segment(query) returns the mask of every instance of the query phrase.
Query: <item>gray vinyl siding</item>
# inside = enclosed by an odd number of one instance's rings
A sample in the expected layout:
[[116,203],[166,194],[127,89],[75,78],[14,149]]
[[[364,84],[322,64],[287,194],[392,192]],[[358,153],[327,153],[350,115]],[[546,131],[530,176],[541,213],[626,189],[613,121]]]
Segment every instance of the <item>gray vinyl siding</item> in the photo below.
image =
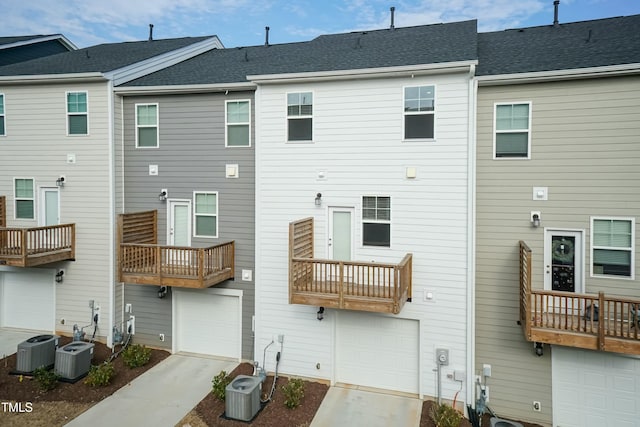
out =
[[[124,139],[124,212],[158,209],[158,243],[165,244],[167,237],[167,202],[160,202],[157,197],[162,188],[168,189],[169,199],[190,199],[194,210],[193,191],[218,191],[218,238],[191,238],[192,247],[203,247],[235,240],[235,279],[215,286],[243,290],[242,325],[242,357],[251,359],[253,355],[252,319],[254,312],[254,281],[242,281],[242,270],[254,270],[254,184],[255,180],[253,92],[231,93],[227,95],[223,93],[125,97],[123,111]],[[136,320],[136,340],[150,344],[171,348],[172,336],[171,292],[163,300],[157,297],[157,286],[125,285],[125,303],[131,303]],[[225,147],[225,100],[246,99],[251,101],[251,147]],[[159,148],[135,149],[135,103],[157,103],[159,114]],[[225,178],[225,164],[239,164],[239,178]],[[151,177],[148,172],[150,164],[158,165],[159,174]],[[158,333],[165,333],[165,343],[159,342]]]
[[[551,349],[546,345],[543,357],[535,356],[532,343],[525,341],[521,327],[516,323],[519,311],[518,240],[524,240],[533,251],[533,287],[543,289],[544,227],[584,230],[585,262],[584,272],[586,292],[638,297],[640,293],[638,251],[640,244],[638,217],[640,210],[640,119],[640,77],[611,78],[479,88],[477,116],[477,231],[476,316],[476,367],[486,363],[493,365],[490,383],[490,407],[499,414],[545,424],[551,424],[552,406]],[[590,277],[590,220],[591,216],[635,217],[635,280]],[[531,159],[493,159],[493,125],[494,103],[532,102]],[[548,187],[548,201],[532,201],[532,187]],[[529,222],[530,211],[541,211],[541,227],[533,228]],[[534,400],[542,402],[542,412],[534,412],[531,405]]]

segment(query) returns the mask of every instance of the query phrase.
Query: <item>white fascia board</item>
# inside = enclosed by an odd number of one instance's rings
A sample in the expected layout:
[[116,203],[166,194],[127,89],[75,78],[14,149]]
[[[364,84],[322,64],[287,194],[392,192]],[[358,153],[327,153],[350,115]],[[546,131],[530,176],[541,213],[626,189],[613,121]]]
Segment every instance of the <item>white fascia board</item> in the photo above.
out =
[[223,49],[224,47],[216,35],[207,39],[154,57],[114,70],[105,73],[105,76],[114,82],[114,86],[117,86],[179,63],[213,49]]
[[255,90],[258,85],[248,82],[239,82],[237,83],[210,84],[176,85],[150,86],[124,86],[115,88],[114,92],[119,95],[133,95],[156,94],[200,93],[215,92],[229,92],[236,91]]
[[4,49],[8,49],[16,47],[29,45],[54,40],[58,40],[64,45],[71,50],[76,50],[78,49],[74,44],[61,34],[55,34],[57,35],[44,36],[12,43],[0,45],[0,50]]
[[23,84],[46,83],[59,83],[82,82],[91,82],[104,81],[108,80],[102,73],[96,72],[89,73],[79,73],[32,75],[22,75],[0,76],[0,83],[5,84]]
[[252,75],[246,76],[248,80],[260,84],[313,81],[371,78],[422,75],[461,72],[468,72],[471,66],[478,65],[476,60],[462,61],[442,63],[424,64],[390,67],[383,67],[360,69],[339,70],[298,73],[292,73],[257,75]]
[[476,77],[480,86],[506,85],[532,83],[548,81],[592,78],[620,76],[640,73],[640,63],[618,65],[561,70],[496,75],[480,76]]

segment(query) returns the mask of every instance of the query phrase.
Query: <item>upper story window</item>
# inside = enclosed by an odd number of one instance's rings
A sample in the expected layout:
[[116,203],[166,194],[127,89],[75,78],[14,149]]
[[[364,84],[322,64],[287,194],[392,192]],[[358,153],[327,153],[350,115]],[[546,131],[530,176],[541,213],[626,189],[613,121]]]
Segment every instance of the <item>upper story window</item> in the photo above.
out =
[[530,150],[531,102],[525,103],[503,104],[495,104],[495,134],[494,144],[495,150],[495,158],[530,158]]
[[6,136],[5,119],[4,98],[4,96],[5,95],[0,93],[0,136]]
[[250,123],[251,117],[249,100],[226,101],[226,147],[250,147]]
[[194,192],[195,208],[194,212],[195,234],[196,237],[207,237],[214,238],[218,237],[218,192]]
[[313,94],[310,92],[303,92],[301,93],[291,93],[287,94],[287,110],[288,132],[287,141],[312,141],[313,107]]
[[154,148],[158,147],[158,104],[136,104],[136,147],[141,148]]
[[591,261],[592,275],[633,278],[634,273],[634,232],[635,228],[634,219],[620,218],[592,218],[591,237],[592,242],[591,247],[592,252]]
[[31,178],[14,178],[15,219],[35,219],[35,213],[34,180]]
[[68,135],[88,135],[88,115],[87,92],[67,92],[66,96],[67,100],[67,115]]
[[390,247],[391,206],[390,203],[390,197],[378,196],[364,196],[362,205],[363,243],[364,246],[377,246]]
[[404,87],[404,139],[434,139],[435,93],[435,86],[414,86],[414,87]]

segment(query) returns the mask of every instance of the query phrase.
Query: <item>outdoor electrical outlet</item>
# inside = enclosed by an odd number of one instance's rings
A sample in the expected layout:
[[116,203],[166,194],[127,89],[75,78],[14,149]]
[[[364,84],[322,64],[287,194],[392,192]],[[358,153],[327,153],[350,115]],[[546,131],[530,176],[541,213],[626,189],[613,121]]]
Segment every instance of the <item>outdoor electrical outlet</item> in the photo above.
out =
[[534,411],[540,412],[541,410],[541,403],[538,401],[533,401],[533,407]]
[[165,334],[161,333],[159,335],[159,340],[163,342],[165,341]]

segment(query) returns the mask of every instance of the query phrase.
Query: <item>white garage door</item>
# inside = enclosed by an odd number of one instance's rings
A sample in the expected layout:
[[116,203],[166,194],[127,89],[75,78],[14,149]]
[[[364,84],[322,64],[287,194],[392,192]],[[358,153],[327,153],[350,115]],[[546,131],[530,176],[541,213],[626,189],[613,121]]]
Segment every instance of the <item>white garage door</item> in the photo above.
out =
[[337,315],[336,350],[336,382],[346,383],[391,390],[418,393],[419,380],[419,328],[417,320],[402,319],[360,312],[339,311]]
[[553,394],[553,406],[554,425],[560,427],[631,427],[638,426],[640,422],[640,359],[616,354],[584,350],[580,350],[554,346],[552,350]]
[[55,316],[55,300],[54,295],[55,289],[54,272],[50,270],[25,269],[24,271],[14,272],[0,272],[0,326],[5,327],[51,332],[54,328]]
[[174,290],[176,309],[176,330],[175,334],[177,351],[212,355],[239,359],[241,352],[241,307],[239,295],[217,294],[215,290]]

